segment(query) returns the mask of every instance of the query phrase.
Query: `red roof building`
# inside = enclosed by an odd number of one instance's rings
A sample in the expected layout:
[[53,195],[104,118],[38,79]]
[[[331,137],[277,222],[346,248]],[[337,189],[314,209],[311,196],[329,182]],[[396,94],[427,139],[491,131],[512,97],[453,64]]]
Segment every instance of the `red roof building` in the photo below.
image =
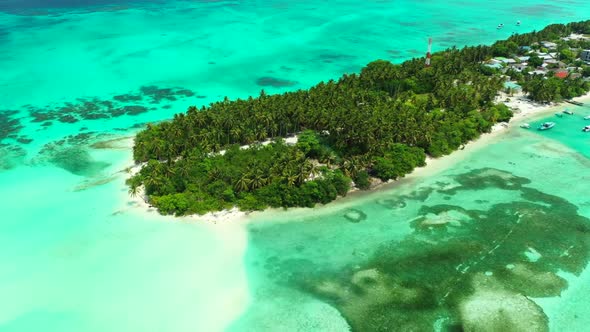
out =
[[555,77],[562,79],[564,79],[568,77],[568,72],[566,71],[559,71],[555,72]]

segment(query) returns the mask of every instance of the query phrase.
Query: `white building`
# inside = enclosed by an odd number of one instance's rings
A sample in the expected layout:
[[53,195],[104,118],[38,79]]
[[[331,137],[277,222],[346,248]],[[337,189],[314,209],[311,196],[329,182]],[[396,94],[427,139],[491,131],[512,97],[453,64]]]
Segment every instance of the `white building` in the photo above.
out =
[[576,34],[572,33],[570,36],[561,38],[561,39],[565,41],[574,40],[584,40],[589,39],[582,34]]
[[541,44],[548,49],[555,49],[557,48],[557,44],[552,42],[544,41],[542,41]]
[[583,50],[580,54],[580,56],[581,60],[586,61],[590,61],[590,50]]
[[537,56],[542,59],[545,60],[553,59],[553,56],[549,54],[545,53],[537,53]]
[[523,63],[517,63],[509,65],[510,67],[511,68],[519,72],[520,72],[526,68],[527,68],[528,64],[525,62]]
[[546,73],[546,71],[542,70],[533,70],[535,71],[530,71],[529,74],[532,75],[545,75]]

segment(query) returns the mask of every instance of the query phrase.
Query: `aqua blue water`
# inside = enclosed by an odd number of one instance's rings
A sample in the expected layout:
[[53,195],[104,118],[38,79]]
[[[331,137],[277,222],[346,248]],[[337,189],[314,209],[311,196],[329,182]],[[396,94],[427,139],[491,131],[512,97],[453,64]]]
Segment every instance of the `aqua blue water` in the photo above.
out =
[[[364,264],[378,246],[413,234],[408,220],[418,214],[423,202],[409,198],[402,210],[391,209],[391,196],[428,186],[468,167],[496,167],[529,179],[535,189],[551,187],[550,194],[564,197],[580,208],[580,215],[589,216],[580,176],[587,165],[587,142],[572,117],[558,119],[577,131],[571,137],[563,124],[544,134],[528,133],[517,140],[505,139],[438,177],[418,180],[365,197],[351,197],[324,209],[257,215],[258,227],[216,227],[192,221],[165,218],[142,211],[128,202],[124,168],[130,165],[130,151],[125,141],[115,141],[106,148],[91,147],[96,142],[130,136],[147,122],[164,120],[192,105],[202,105],[226,96],[236,97],[301,88],[357,70],[367,62],[381,57],[397,62],[425,54],[427,37],[433,36],[435,50],[457,45],[486,43],[518,31],[538,30],[547,24],[587,19],[590,7],[586,2],[522,1],[420,1],[340,1],[328,3],[319,1],[132,1],[98,0],[81,5],[79,1],[0,0],[0,243],[0,331],[159,331],[276,330],[279,323],[287,330],[345,330],[350,323],[342,318],[348,313],[331,302],[281,281],[297,271],[320,265],[336,274],[350,264]],[[543,304],[553,328],[579,330],[586,321],[565,316],[564,309],[583,318],[580,294],[584,286],[570,286],[560,301]],[[554,156],[543,163],[523,162],[522,168],[503,164],[507,152],[520,166],[518,144],[532,153],[530,145],[551,146]],[[513,193],[487,187],[478,193],[484,206],[513,199]],[[340,216],[349,209],[364,211],[367,221],[352,225]],[[451,202],[465,202],[474,197],[468,192],[457,192]],[[279,277],[267,280],[267,268]],[[505,23],[506,29],[496,30],[496,24]],[[512,25],[520,19],[522,27]],[[577,169],[564,174],[563,169]]]
[[[558,140],[569,147],[577,151],[581,154],[587,157],[590,157],[590,150],[587,148],[590,141],[590,135],[582,130],[585,126],[590,125],[590,120],[584,120],[583,118],[590,115],[590,107],[584,106],[566,105],[565,109],[572,111],[574,115],[569,115],[562,113],[562,117],[554,116],[542,120],[555,122],[556,126],[551,130],[542,132],[539,134]],[[542,122],[538,121],[531,125],[535,128],[539,126]]]
[[[413,178],[390,188],[311,211],[279,212],[261,218],[266,221],[249,225],[250,239],[246,259],[254,303],[233,327],[237,330],[259,329],[262,321],[264,331],[273,331],[272,324],[279,317],[288,330],[339,330],[344,318],[359,330],[376,330],[385,326],[394,326],[400,330],[427,330],[433,326],[449,327],[456,317],[452,312],[474,300],[460,295],[450,303],[440,303],[433,309],[423,309],[415,299],[400,303],[385,294],[397,294],[399,285],[408,285],[407,291],[422,291],[432,295],[445,288],[467,289],[471,287],[484,293],[491,292],[515,297],[525,295],[541,306],[538,312],[529,312],[523,307],[507,305],[503,310],[516,325],[499,325],[500,330],[541,330],[538,315],[547,315],[551,331],[585,331],[589,322],[586,313],[588,272],[583,272],[589,260],[590,238],[587,230],[590,214],[590,201],[586,194],[590,163],[587,153],[590,142],[590,135],[579,130],[585,123],[580,115],[555,119],[553,115],[540,119],[531,125],[553,120],[557,123],[554,129],[542,132],[515,127],[463,156],[452,167],[427,177]],[[352,210],[365,214],[364,220],[353,224],[344,216]],[[493,327],[494,320],[470,320],[481,329]],[[457,271],[457,260],[470,268],[464,276]],[[558,252],[568,263],[553,261],[550,252]],[[482,296],[478,300],[490,305],[499,301]],[[367,274],[371,283],[365,285],[356,279]],[[530,217],[519,223],[510,219],[517,215]],[[434,276],[444,278],[442,283],[430,281]],[[506,223],[515,223],[509,232],[505,227]],[[413,257],[409,263],[403,263],[403,258]],[[541,260],[530,259],[540,253]],[[581,225],[569,224],[578,219]],[[579,227],[586,227],[582,234]]]

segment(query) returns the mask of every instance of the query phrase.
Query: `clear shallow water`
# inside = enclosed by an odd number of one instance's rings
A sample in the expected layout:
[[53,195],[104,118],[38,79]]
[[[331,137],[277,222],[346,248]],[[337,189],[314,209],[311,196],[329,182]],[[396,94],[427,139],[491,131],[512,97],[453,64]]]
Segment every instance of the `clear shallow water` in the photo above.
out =
[[[517,323],[508,330],[524,326],[531,330],[541,330],[541,316],[547,315],[552,330],[583,331],[589,322],[586,316],[586,302],[579,292],[585,292],[589,273],[582,273],[589,260],[590,238],[588,234],[590,201],[584,193],[589,175],[590,160],[562,144],[560,138],[574,137],[584,120],[574,117],[559,119],[555,132],[549,131],[540,136],[537,132],[513,128],[498,141],[472,154],[451,168],[426,179],[413,179],[394,188],[297,216],[288,212],[266,217],[279,222],[263,222],[250,225],[250,242],[246,259],[255,304],[235,325],[235,330],[247,330],[265,321],[268,332],[274,317],[288,317],[285,330],[305,330],[322,322],[323,326],[337,326],[343,321],[342,314],[357,330],[370,330],[385,326],[395,326],[400,330],[428,330],[434,325],[450,327],[469,314],[461,310],[472,303],[489,301],[487,308],[500,299],[488,298],[488,293],[513,295],[514,304],[504,307]],[[515,300],[520,294],[530,297],[541,307],[529,312],[524,304]],[[310,308],[328,303],[340,311],[313,315]],[[352,210],[366,217],[354,224],[344,217]],[[493,326],[493,320],[474,319],[466,321],[478,326]],[[475,290],[480,298],[472,299],[469,290]],[[587,149],[590,137],[586,135],[583,148]],[[303,306],[293,307],[293,297]],[[426,294],[412,297],[408,293]]]
[[[184,1],[98,1],[82,6],[72,1],[0,1],[0,125],[1,129],[0,166],[0,295],[0,331],[138,331],[233,330],[276,330],[278,322],[288,330],[343,330],[347,326],[340,307],[313,292],[295,287],[289,281],[308,270],[311,276],[328,272],[345,279],[351,264],[368,264],[376,249],[392,241],[400,241],[414,232],[410,222],[425,204],[452,204],[472,209],[515,200],[521,194],[496,188],[457,191],[453,196],[433,194],[424,201],[406,198],[402,209],[399,196],[441,182],[453,182],[448,176],[484,167],[496,168],[532,180],[526,186],[564,198],[579,207],[578,214],[589,217],[589,203],[583,194],[588,144],[573,118],[563,118],[557,128],[541,135],[521,132],[479,152],[465,162],[436,177],[414,181],[402,187],[330,205],[324,209],[257,216],[265,221],[242,233],[238,227],[230,232],[195,223],[186,223],[140,213],[127,204],[124,170],[131,152],[116,142],[101,148],[91,144],[130,135],[145,123],[167,119],[191,105],[206,104],[223,96],[240,97],[258,93],[261,88],[273,93],[303,87],[356,70],[376,57],[397,61],[424,54],[427,36],[433,36],[435,49],[456,45],[486,43],[511,34],[510,22],[523,21],[522,31],[538,29],[549,23],[586,19],[590,11],[587,2],[510,1],[486,2],[365,2],[341,1],[330,3],[311,1],[293,3],[276,1],[217,2]],[[574,330],[583,327],[583,276],[573,280],[562,298],[543,301],[552,328]],[[367,218],[357,224],[348,222],[342,215],[351,211]],[[274,223],[305,218],[299,223]],[[495,30],[501,20],[508,28]],[[249,297],[253,306],[246,308]]]

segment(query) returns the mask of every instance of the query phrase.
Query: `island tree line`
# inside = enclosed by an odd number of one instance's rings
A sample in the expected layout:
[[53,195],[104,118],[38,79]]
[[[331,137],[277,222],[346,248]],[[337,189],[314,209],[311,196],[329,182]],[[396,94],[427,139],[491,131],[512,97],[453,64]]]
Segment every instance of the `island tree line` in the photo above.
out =
[[[482,65],[482,61],[495,55],[507,45],[522,40],[528,42],[542,39],[549,33],[562,34],[586,29],[590,26],[586,23],[550,26],[542,31],[513,37],[490,46],[452,48],[433,54],[431,67],[424,66],[424,57],[395,64],[382,60],[371,62],[358,74],[344,75],[339,79],[320,83],[308,89],[271,95],[262,91],[258,97],[233,100],[225,99],[202,108],[190,107],[185,114],[175,114],[173,121],[150,125],[136,135],[133,153],[135,162],[147,164],[127,182],[133,196],[143,184],[147,199],[162,213],[181,215],[216,211],[236,206],[243,210],[260,210],[269,207],[312,207],[318,203],[324,204],[348,193],[352,180],[359,189],[368,189],[374,177],[384,181],[403,177],[416,167],[425,165],[426,154],[437,157],[450,153],[481,134],[489,131],[496,122],[509,120],[513,114],[504,104],[494,104],[494,99],[503,88],[504,77]],[[284,139],[294,135],[299,136],[296,144],[286,144]]]

